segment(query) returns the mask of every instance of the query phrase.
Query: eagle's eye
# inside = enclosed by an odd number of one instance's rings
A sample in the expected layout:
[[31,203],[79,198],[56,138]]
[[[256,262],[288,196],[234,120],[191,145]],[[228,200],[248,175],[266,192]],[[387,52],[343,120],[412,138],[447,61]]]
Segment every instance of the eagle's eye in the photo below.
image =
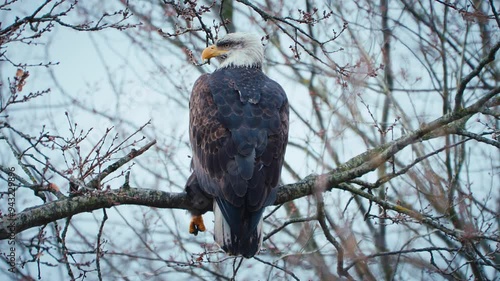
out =
[[227,50],[228,49],[233,48],[236,44],[237,46],[238,42],[232,40],[227,39],[220,41],[216,43],[217,47],[223,49]]

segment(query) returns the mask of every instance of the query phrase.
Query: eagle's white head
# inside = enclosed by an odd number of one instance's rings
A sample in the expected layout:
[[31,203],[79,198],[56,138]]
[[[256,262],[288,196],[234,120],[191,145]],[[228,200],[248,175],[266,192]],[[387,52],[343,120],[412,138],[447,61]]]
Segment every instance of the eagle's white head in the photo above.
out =
[[215,57],[221,61],[219,68],[230,67],[258,67],[262,66],[264,55],[264,49],[261,42],[260,37],[252,33],[236,32],[238,33],[230,33],[217,41],[216,44],[208,47],[202,52],[202,60],[208,60]]

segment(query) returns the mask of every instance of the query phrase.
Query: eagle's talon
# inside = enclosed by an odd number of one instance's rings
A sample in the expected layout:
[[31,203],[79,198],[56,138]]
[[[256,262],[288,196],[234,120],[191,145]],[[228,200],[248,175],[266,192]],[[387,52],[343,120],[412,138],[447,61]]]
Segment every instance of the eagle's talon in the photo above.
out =
[[204,232],[206,229],[203,219],[201,215],[196,215],[198,216],[192,216],[190,223],[189,229],[189,233],[190,233],[196,236],[198,233],[199,232]]

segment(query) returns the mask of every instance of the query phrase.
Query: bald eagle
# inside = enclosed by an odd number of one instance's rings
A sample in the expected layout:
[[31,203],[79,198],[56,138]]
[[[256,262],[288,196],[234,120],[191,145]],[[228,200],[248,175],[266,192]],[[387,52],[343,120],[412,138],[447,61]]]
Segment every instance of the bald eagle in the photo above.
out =
[[274,203],[288,138],[289,118],[289,108],[286,94],[279,84],[266,76],[262,70],[264,51],[259,37],[249,33],[230,33],[202,52],[202,60],[218,58],[221,64],[212,74],[204,74],[195,81],[190,99],[190,116],[189,123],[192,152],[192,173],[186,185],[186,192],[195,199],[191,211],[193,215],[190,226],[190,232],[194,234],[205,230],[201,214],[213,208],[214,214],[214,238],[224,251],[231,255],[240,255],[247,258],[253,257],[260,249],[262,242],[262,218],[265,207]]

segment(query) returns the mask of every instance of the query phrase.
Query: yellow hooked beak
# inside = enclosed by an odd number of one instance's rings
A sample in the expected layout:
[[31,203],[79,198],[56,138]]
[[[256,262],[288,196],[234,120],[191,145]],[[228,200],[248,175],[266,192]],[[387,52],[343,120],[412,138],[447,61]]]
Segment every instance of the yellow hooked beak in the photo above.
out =
[[228,50],[220,49],[215,45],[212,45],[204,49],[201,56],[203,61],[208,60],[211,58],[220,56],[228,52]]

